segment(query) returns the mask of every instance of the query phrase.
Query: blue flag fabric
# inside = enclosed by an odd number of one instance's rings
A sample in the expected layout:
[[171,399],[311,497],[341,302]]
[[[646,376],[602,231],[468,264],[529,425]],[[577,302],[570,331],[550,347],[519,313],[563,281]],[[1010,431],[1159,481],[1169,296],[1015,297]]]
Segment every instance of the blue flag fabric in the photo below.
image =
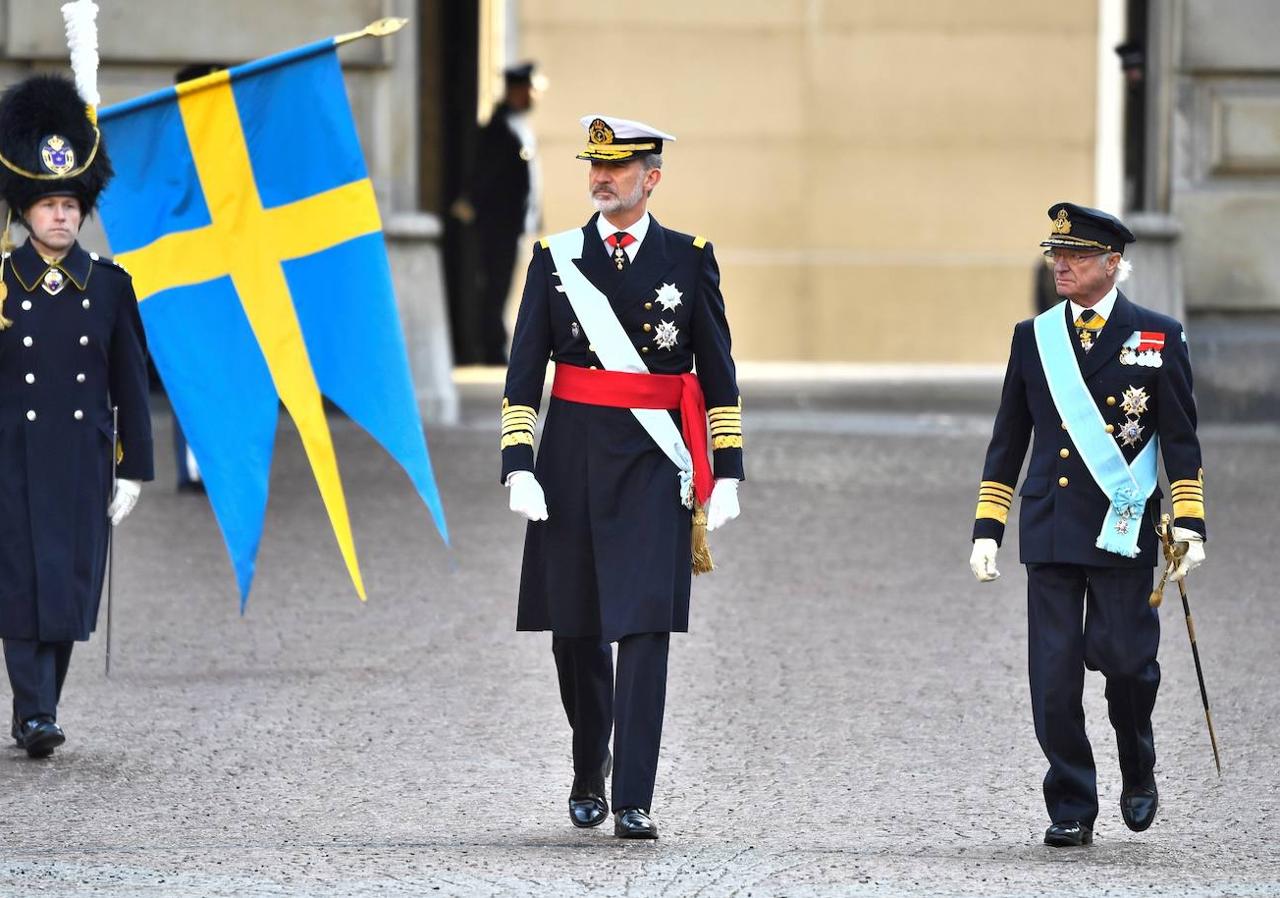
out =
[[279,402],[284,404],[298,429],[353,583],[362,600],[365,594],[322,396],[329,399],[360,425],[404,467],[447,544],[448,534],[419,416],[378,212],[351,115],[334,41],[330,39],[101,110],[100,123],[118,174],[101,201],[102,218],[117,261],[132,274],[153,357],[200,468],[235,570],[243,609],[250,590],[263,525]]

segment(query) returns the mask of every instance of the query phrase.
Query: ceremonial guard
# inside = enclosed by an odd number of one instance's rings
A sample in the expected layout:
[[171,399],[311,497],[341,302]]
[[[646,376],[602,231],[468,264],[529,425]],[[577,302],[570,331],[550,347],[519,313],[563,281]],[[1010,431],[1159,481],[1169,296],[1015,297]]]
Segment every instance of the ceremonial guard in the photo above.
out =
[[1120,814],[1130,830],[1143,831],[1153,823],[1158,806],[1152,712],[1160,679],[1158,611],[1148,601],[1158,558],[1156,524],[1162,494],[1157,482],[1157,453],[1163,457],[1173,501],[1172,537],[1185,553],[1172,578],[1179,579],[1204,560],[1203,474],[1186,337],[1180,322],[1132,303],[1116,287],[1130,271],[1122,252],[1135,236],[1114,215],[1069,203],[1059,203],[1048,209],[1053,233],[1043,242],[1062,302],[1014,328],[1008,367],[979,491],[971,566],[980,582],[997,578],[996,557],[1029,441],[1035,434],[1028,471],[1020,490],[1020,553],[1027,570],[1030,687],[1035,731],[1049,764],[1043,789],[1051,824],[1043,840],[1052,847],[1090,844],[1099,810],[1094,759],[1086,732],[1082,701],[1084,668],[1102,671],[1122,775]]
[[0,630],[13,700],[13,737],[33,757],[45,757],[66,739],[57,722],[57,709],[74,642],[88,639],[96,623],[108,549],[109,525],[119,524],[136,503],[142,481],[153,476],[145,343],[130,277],[113,263],[81,248],[76,236],[113,171],[96,124],[95,107],[65,78],[42,74],[9,88],[0,101],[0,195],[31,236],[11,253],[6,226],[0,309]]
[[[710,242],[665,228],[646,209],[661,178],[662,150],[674,137],[638,122],[603,115],[582,118],[588,141],[578,158],[589,162],[588,189],[597,213],[582,227],[544,238],[534,250],[518,315],[502,408],[502,478],[509,488],[511,509],[528,517],[517,625],[521,631],[550,630],[562,701],[572,730],[574,778],[568,801],[572,824],[592,828],[609,817],[604,780],[613,769],[612,799],[617,837],[656,839],[658,831],[650,816],[664,711],[669,635],[688,629],[691,572],[711,569],[704,534],[738,515],[737,484],[743,477],[740,403],[718,268]],[[557,364],[536,465],[534,435],[548,358]],[[714,464],[708,459],[708,418]],[[615,678],[612,643],[618,642]]]

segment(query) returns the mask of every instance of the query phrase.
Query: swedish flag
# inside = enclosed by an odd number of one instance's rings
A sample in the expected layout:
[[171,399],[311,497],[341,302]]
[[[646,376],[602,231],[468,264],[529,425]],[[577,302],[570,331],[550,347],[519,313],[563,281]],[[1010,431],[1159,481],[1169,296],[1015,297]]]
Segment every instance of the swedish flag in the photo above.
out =
[[117,173],[101,204],[102,218],[116,259],[132,274],[150,347],[203,476],[239,582],[242,609],[248,596],[264,520],[278,405],[281,401],[296,424],[353,583],[362,600],[365,594],[322,395],[361,425],[404,467],[447,543],[447,530],[417,408],[379,215],[346,95],[334,38],[247,64],[102,110],[100,121]]

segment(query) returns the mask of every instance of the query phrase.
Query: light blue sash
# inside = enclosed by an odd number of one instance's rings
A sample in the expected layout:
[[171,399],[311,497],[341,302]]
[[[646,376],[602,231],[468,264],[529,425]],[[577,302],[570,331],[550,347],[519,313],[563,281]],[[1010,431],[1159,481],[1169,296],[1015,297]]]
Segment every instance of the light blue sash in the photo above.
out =
[[1130,466],[1113,437],[1106,432],[1106,424],[1083,379],[1071,341],[1075,337],[1066,325],[1065,300],[1035,318],[1034,331],[1037,347],[1053,401],[1066,428],[1092,477],[1111,502],[1095,545],[1101,549],[1131,558],[1139,554],[1137,545],[1144,508],[1157,483],[1157,438],[1153,436]]

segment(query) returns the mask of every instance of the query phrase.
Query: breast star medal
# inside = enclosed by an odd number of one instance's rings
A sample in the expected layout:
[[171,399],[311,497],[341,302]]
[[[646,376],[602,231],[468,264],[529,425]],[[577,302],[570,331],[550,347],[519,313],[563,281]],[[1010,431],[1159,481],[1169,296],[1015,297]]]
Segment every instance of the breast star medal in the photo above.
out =
[[665,311],[671,311],[682,304],[682,292],[678,290],[674,284],[663,284],[657,291],[656,301],[662,306]]
[[1137,445],[1140,441],[1144,427],[1139,424],[1137,420],[1127,420],[1121,427],[1118,434],[1118,439],[1123,446],[1130,447]]
[[659,321],[655,334],[654,339],[659,349],[669,350],[675,347],[677,341],[678,329],[674,322]]
[[1122,394],[1121,408],[1127,415],[1138,416],[1146,412],[1149,398],[1144,388],[1129,386]]

